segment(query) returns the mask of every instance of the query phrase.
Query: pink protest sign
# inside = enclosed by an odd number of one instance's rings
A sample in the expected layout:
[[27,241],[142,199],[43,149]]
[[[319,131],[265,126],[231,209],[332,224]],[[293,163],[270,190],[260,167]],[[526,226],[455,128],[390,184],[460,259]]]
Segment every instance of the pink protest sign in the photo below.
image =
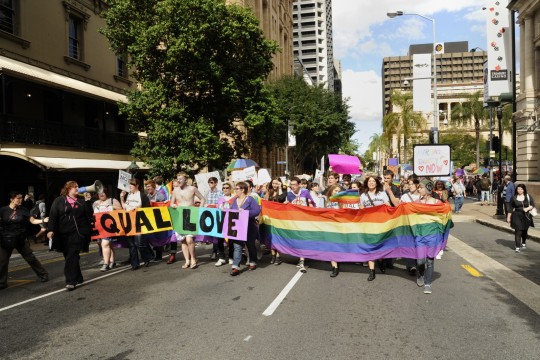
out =
[[362,173],[360,169],[361,165],[360,159],[355,156],[335,154],[328,154],[330,165],[333,171],[338,173],[345,174],[360,174]]

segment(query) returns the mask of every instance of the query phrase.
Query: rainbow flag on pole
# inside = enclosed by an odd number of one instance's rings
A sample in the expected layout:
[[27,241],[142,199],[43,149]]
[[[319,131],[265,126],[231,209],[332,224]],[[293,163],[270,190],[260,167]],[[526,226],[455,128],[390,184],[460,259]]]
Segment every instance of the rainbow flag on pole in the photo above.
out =
[[358,262],[386,258],[395,258],[400,257],[418,259],[426,257],[435,257],[439,251],[445,247],[452,225],[450,204],[430,205],[409,203],[401,204],[397,207],[380,206],[361,210],[349,209],[326,209],[307,207],[263,201],[262,212],[262,233],[277,251],[299,257],[326,261],[349,262]]

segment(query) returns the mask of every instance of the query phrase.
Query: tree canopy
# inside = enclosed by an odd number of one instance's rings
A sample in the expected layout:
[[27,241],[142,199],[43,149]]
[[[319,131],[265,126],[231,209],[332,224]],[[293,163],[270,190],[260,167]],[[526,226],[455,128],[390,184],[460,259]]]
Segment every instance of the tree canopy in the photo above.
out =
[[321,86],[315,87],[307,85],[301,77],[286,77],[269,85],[269,90],[276,105],[278,121],[272,131],[277,134],[276,143],[285,145],[287,120],[291,129],[291,133],[296,136],[296,147],[290,151],[293,161],[293,167],[292,172],[299,173],[305,171],[311,172],[317,167],[322,156],[332,153],[340,152],[345,154],[354,155],[357,150],[356,144],[350,140],[355,131],[355,125],[350,119],[348,112],[349,106],[346,99],[342,99],[340,95],[326,90]]
[[128,55],[133,74],[140,86],[140,91],[133,91],[128,94],[128,103],[120,105],[121,112],[126,114],[132,131],[146,134],[135,143],[132,154],[152,166],[152,172],[170,176],[182,169],[189,170],[209,165],[213,167],[223,167],[226,161],[245,153],[247,144],[244,133],[240,128],[243,124],[249,129],[271,119],[268,109],[271,104],[264,89],[264,81],[273,67],[272,56],[277,50],[277,43],[265,39],[256,18],[249,9],[236,5],[226,5],[224,0],[108,0],[109,7],[104,15],[107,25],[102,31],[109,41],[113,50],[119,55]]

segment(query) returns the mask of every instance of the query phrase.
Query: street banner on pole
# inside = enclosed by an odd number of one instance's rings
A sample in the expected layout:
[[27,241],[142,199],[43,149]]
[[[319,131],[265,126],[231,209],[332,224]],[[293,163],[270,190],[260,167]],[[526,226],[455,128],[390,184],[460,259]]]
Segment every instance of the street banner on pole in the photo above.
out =
[[431,97],[431,82],[432,54],[413,54],[413,110],[420,112],[431,112],[433,108]]
[[489,0],[486,5],[486,29],[488,62],[488,79],[489,97],[498,97],[501,93],[510,92],[512,77],[516,74],[511,74],[512,61],[511,54],[511,43],[512,41],[509,27],[511,15],[508,7],[509,0]]

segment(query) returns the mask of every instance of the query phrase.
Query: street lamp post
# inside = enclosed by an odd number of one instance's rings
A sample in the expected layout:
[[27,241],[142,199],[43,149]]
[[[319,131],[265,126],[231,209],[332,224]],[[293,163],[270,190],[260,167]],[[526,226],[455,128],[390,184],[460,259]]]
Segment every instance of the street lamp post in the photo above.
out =
[[287,119],[286,137],[285,150],[285,179],[288,179],[289,173],[289,164],[288,157],[289,139],[289,119]]
[[435,33],[435,19],[431,18],[415,13],[402,13],[404,11],[388,12],[387,15],[390,18],[394,18],[397,16],[402,16],[406,15],[411,16],[418,16],[426,20],[431,21],[432,25],[433,46],[432,47],[433,75],[433,92],[434,104],[433,117],[434,121],[433,128],[433,140],[434,144],[439,144],[439,116],[437,96],[437,77],[436,58],[435,41],[436,36]]
[[497,195],[497,207],[496,216],[504,216],[503,205],[503,201],[501,196],[502,190],[502,116],[503,116],[502,112],[502,108],[500,105],[497,109],[497,115],[499,131],[499,154],[498,158],[499,162],[499,173],[498,182],[499,180]]
[[490,178],[490,182],[493,183],[493,170],[492,161],[493,141],[493,108],[495,108],[499,106],[500,105],[500,101],[491,98],[486,101],[487,106],[490,108],[490,135],[489,150],[489,154],[488,158],[489,160]]

